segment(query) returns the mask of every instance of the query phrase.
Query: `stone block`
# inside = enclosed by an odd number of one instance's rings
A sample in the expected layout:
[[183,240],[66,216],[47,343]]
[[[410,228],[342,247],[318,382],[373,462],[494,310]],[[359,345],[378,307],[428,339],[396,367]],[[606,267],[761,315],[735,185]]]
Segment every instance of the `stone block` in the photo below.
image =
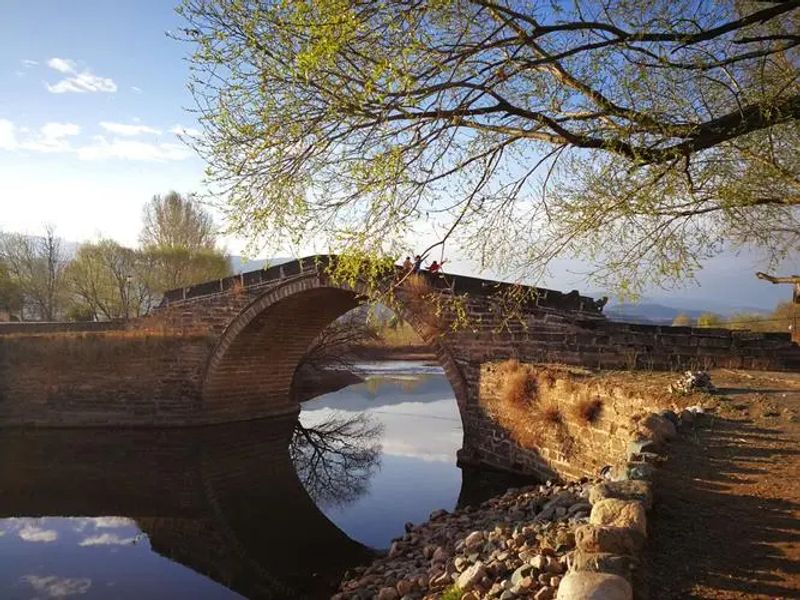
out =
[[631,501],[638,501],[647,509],[652,508],[652,493],[650,484],[645,481],[610,481],[596,484],[591,487],[589,493],[589,501],[594,504],[608,498]]
[[675,425],[668,419],[659,415],[653,413],[648,415],[640,422],[639,427],[640,431],[647,437],[653,440],[656,444],[660,444],[674,437],[676,433]]
[[561,582],[557,593],[556,600],[633,600],[633,591],[629,582],[620,576],[606,573],[580,572],[574,572],[567,575]]
[[575,551],[572,558],[572,570],[578,572],[585,571],[594,572],[611,573],[629,580],[633,572],[638,566],[638,559],[631,556],[611,553],[593,552],[586,552],[580,549]]
[[599,552],[629,555],[634,555],[638,553],[644,544],[645,538],[639,531],[631,528],[589,525],[582,525],[575,530],[575,538],[577,547],[584,552]]
[[606,498],[594,504],[590,516],[590,524],[597,525],[619,527],[629,527],[639,531],[642,535],[647,536],[647,525],[645,509],[642,503],[635,501],[622,500],[614,498]]
[[626,478],[629,480],[645,481],[646,482],[652,481],[656,472],[656,467],[652,464],[641,462],[629,462],[626,467]]

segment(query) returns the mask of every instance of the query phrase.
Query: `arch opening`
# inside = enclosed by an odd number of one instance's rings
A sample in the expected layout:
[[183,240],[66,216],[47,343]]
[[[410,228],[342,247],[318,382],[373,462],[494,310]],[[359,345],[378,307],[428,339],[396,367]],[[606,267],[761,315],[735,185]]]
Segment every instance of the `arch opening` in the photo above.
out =
[[[281,285],[268,291],[251,302],[226,328],[213,351],[207,367],[202,387],[202,408],[207,421],[215,422],[252,419],[299,412],[299,404],[292,396],[292,385],[297,367],[309,347],[325,328],[338,318],[364,303],[366,297],[358,290],[333,286],[317,274]],[[436,361],[442,368],[455,396],[463,426],[466,389],[463,377],[444,344],[422,332],[413,312],[400,310],[398,316],[410,324],[436,357]]]

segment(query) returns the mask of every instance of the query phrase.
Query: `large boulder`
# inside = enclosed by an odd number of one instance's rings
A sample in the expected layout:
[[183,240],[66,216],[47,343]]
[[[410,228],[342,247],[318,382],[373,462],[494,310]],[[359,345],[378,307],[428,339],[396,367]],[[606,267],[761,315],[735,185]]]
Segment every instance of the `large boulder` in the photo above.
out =
[[556,600],[632,600],[633,596],[632,588],[629,582],[620,576],[606,573],[586,572],[574,572],[567,575],[561,582],[557,593]]

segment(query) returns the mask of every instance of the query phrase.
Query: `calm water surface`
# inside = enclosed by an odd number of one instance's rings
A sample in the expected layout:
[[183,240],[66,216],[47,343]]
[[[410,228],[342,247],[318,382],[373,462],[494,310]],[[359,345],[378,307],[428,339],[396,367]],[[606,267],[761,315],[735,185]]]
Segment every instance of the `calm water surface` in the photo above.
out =
[[508,483],[456,468],[456,453],[462,442],[461,422],[451,388],[439,368],[408,362],[362,365],[367,381],[305,403],[299,419],[281,419],[190,430],[123,430],[3,431],[0,439],[0,598],[325,598],[345,568],[364,562],[402,533],[405,521],[422,522],[432,510],[474,501]]

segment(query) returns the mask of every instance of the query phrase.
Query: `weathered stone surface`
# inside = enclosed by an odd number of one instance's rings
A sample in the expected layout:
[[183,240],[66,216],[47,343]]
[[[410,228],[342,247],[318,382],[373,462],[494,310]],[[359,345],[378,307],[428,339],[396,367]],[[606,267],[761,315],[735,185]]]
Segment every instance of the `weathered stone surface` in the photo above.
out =
[[467,549],[471,549],[476,548],[482,544],[484,540],[483,532],[479,531],[474,531],[467,536],[464,541],[465,546]]
[[380,590],[378,594],[378,600],[398,600],[400,596],[395,588],[389,587],[385,587]]
[[606,498],[594,504],[590,516],[590,523],[594,525],[601,525],[617,527],[629,527],[637,531],[646,536],[647,532],[646,515],[644,507],[640,502],[621,500],[614,498]]
[[486,574],[483,563],[479,561],[460,574],[456,583],[459,588],[464,591],[470,591]]
[[657,414],[651,413],[644,418],[640,424],[640,429],[644,432],[646,437],[651,437],[658,445],[674,437],[676,433],[676,428],[672,421],[664,417]]
[[643,481],[648,482],[652,481],[655,475],[657,468],[655,465],[647,463],[631,462],[626,465],[626,479],[634,481]]
[[576,546],[586,552],[599,552],[634,555],[640,551],[645,541],[644,536],[638,531],[629,527],[623,527],[584,525],[577,528],[575,532]]
[[620,576],[605,573],[583,572],[574,572],[569,574],[562,580],[555,600],[633,600],[633,591],[629,582]]
[[573,556],[573,571],[586,571],[612,573],[629,579],[632,572],[638,567],[638,560],[631,556],[609,553],[603,553],[585,552],[581,550],[577,550]]
[[652,496],[651,485],[645,481],[629,481],[603,482],[591,486],[589,492],[589,500],[593,505],[604,499],[611,498],[632,501],[640,501],[648,511],[652,506]]

